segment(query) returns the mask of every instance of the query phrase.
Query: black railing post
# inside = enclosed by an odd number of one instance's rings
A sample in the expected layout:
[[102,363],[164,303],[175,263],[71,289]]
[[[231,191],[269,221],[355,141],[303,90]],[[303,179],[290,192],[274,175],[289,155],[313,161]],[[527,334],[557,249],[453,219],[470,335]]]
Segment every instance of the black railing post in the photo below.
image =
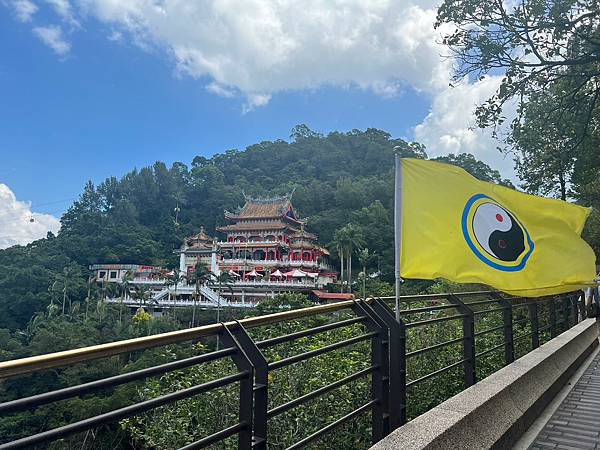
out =
[[254,382],[252,387],[253,395],[253,425],[252,448],[260,450],[267,450],[267,421],[268,399],[268,365],[267,360],[241,324],[237,321],[237,325],[231,331],[234,337],[245,354],[254,367]]
[[352,308],[356,315],[367,318],[365,325],[368,330],[377,333],[371,340],[371,365],[375,368],[371,375],[371,390],[372,400],[376,400],[372,408],[372,442],[375,443],[379,441],[390,433],[389,418],[389,350],[389,335],[387,326],[369,306],[363,300],[355,300]]
[[504,327],[503,330],[505,349],[505,362],[507,365],[514,362],[514,345],[513,338],[514,340],[513,327],[513,311],[511,302],[503,297],[498,293],[493,293],[492,295],[504,309],[502,312],[503,314],[503,323]]
[[579,304],[580,309],[580,313],[582,320],[582,321],[586,319],[587,319],[587,310],[585,302],[585,291],[582,291],[581,295],[579,297],[580,301]]
[[558,334],[557,324],[556,303],[556,298],[553,297],[550,302],[549,305],[549,309],[550,331],[550,337],[553,338],[557,336]]
[[571,295],[569,300],[571,304],[571,308],[573,315],[573,325],[577,324],[579,322],[578,303],[578,299],[575,295]]
[[239,390],[239,422],[245,424],[244,428],[238,433],[238,450],[246,450],[252,448],[253,436],[254,398],[253,390],[254,370],[254,366],[236,338],[233,335],[231,331],[227,326],[223,325],[223,328],[220,333],[220,337],[222,342],[225,347],[233,347],[237,349],[236,353],[231,357],[239,371],[248,371],[250,375],[240,381]]
[[389,392],[390,432],[406,423],[406,330],[403,322],[396,321],[394,312],[380,299],[375,299],[372,305],[373,309],[377,314],[387,325],[389,334]]
[[539,348],[539,328],[538,307],[538,303],[539,302],[535,301],[528,305],[529,315],[532,333],[531,336],[531,341],[532,349]]
[[463,344],[464,374],[464,378],[465,388],[474,385],[476,381],[475,340],[475,323],[473,310],[468,306],[455,294],[450,294],[446,297],[452,304],[456,305],[460,313],[466,315],[463,319],[463,335],[464,339]]

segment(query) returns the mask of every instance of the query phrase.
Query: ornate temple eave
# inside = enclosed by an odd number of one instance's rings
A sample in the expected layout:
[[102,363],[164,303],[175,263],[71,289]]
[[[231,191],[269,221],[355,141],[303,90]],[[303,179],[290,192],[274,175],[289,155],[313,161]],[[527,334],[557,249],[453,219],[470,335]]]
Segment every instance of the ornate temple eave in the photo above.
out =
[[250,231],[273,230],[283,230],[287,229],[293,231],[298,231],[285,224],[281,223],[277,224],[261,223],[239,223],[218,227],[217,230],[221,232]]
[[219,242],[219,246],[222,248],[234,248],[242,250],[246,248],[258,247],[263,248],[276,248],[278,247],[282,248],[286,248],[290,246],[283,242]]

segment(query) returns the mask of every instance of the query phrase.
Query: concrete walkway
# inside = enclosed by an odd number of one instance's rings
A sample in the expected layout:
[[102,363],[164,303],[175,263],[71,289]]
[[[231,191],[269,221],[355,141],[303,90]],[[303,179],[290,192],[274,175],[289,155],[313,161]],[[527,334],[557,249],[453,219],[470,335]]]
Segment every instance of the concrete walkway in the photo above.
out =
[[572,388],[551,415],[539,433],[528,448],[532,450],[543,450],[556,449],[567,450],[600,449],[600,353],[596,353],[591,362],[583,372]]

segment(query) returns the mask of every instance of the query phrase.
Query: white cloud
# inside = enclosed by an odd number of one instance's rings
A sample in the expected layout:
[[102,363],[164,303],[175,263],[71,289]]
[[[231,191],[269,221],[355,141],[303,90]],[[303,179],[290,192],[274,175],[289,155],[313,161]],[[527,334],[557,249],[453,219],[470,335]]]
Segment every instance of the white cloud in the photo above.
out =
[[21,22],[30,22],[35,14],[38,10],[36,4],[29,0],[14,0],[8,3],[13,9],[17,19]]
[[46,0],[47,3],[50,4],[57,14],[66,22],[72,26],[79,28],[80,26],[79,22],[75,18],[72,6],[68,0]]
[[[516,180],[512,158],[497,150],[498,141],[491,137],[490,130],[482,130],[475,127],[474,111],[476,106],[491,97],[499,85],[501,77],[487,77],[474,83],[463,82],[454,87],[449,87],[435,96],[429,113],[422,123],[415,128],[415,137],[417,141],[426,145],[428,154],[433,157],[452,153],[468,152],[498,170],[506,177]],[[509,107],[504,113],[514,117],[514,108]]]
[[405,84],[426,92],[434,92],[448,84],[449,62],[439,57],[442,50],[436,42],[441,33],[433,28],[436,11],[436,3],[411,0],[308,0],[304,1],[232,0],[196,2],[141,0],[79,0],[85,11],[111,26],[127,33],[133,42],[146,48],[164,49],[173,59],[178,73],[207,81],[207,89],[215,94],[229,96],[234,92],[246,96],[245,111],[266,104],[273,94],[287,90],[313,89],[324,85],[360,87],[384,96],[398,95]]
[[215,82],[212,82],[206,86],[206,90],[215,94],[226,98],[230,98],[234,97],[236,93],[235,90],[222,86]]
[[[455,88],[447,88],[451,77],[451,60],[443,57],[447,49],[439,44],[441,36],[450,30],[433,28],[439,0],[208,0],[195,2],[175,0],[56,0],[47,0],[67,22],[74,17],[92,17],[107,25],[107,38],[119,42],[128,40],[145,51],[168,55],[178,75],[199,79],[208,92],[227,98],[243,97],[242,112],[246,113],[267,104],[274,95],[282,91],[314,89],[325,86],[365,88],[382,97],[399,96],[408,86],[433,99],[430,113],[415,130],[416,139],[426,144],[432,154],[466,151],[502,170],[505,175],[513,176],[512,161],[499,153],[489,131],[472,130],[474,105],[484,101],[493,93],[499,79],[494,77],[473,83],[465,82]],[[59,27],[35,28],[35,33],[61,56],[70,52],[70,43],[65,40]]]
[[123,37],[121,32],[117,31],[118,30],[113,30],[109,36],[108,35],[108,40],[115,42],[121,42]]
[[51,215],[32,212],[28,203],[17,200],[15,195],[7,185],[0,183],[0,249],[9,247],[15,245],[24,245],[41,238],[45,237],[48,231],[57,232],[60,227],[60,223],[58,219]]
[[56,53],[60,56],[66,56],[70,52],[71,44],[64,37],[61,27],[57,26],[49,26],[45,27],[36,27],[32,29],[33,33]]

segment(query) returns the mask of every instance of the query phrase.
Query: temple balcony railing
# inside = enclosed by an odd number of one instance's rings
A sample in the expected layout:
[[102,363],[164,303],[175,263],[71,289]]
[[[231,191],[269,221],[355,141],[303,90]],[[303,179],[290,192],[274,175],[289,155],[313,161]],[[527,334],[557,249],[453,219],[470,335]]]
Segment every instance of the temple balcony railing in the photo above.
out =
[[254,259],[229,258],[218,261],[222,264],[233,265],[239,265],[243,266],[244,264],[256,266],[256,265],[268,267],[286,266],[293,267],[303,267],[322,268],[326,270],[331,270],[331,267],[318,261],[294,261],[287,259],[274,260]]
[[[235,366],[233,373],[211,372],[211,379],[189,387],[177,386],[152,398],[131,398],[127,405],[101,411],[80,411],[77,417],[53,417],[52,421],[38,421],[33,428],[22,423],[30,414],[14,415],[10,434],[0,436],[0,449],[45,448],[47,443],[57,441],[61,448],[80,448],[102,427],[110,426],[117,433],[120,421],[162,407],[178,408],[182,400],[201,395],[232,385],[235,398],[228,406],[235,411],[230,421],[210,428],[193,442],[183,439],[179,445],[188,448],[206,448],[235,436],[239,449],[266,450],[270,443],[284,439],[288,449],[299,449],[326,439],[331,444],[339,438],[338,428],[357,420],[372,426],[355,427],[364,433],[352,437],[364,447],[376,442],[424,410],[423,406],[431,407],[445,398],[431,400],[431,382],[435,379],[448,398],[559,335],[585,318],[585,306],[580,299],[581,292],[536,299],[506,297],[494,291],[400,297],[400,321],[388,305],[394,298],[345,301],[294,310],[279,310],[273,314],[220,323],[14,360],[0,362],[0,380],[18,377],[40,389],[35,395],[25,397],[10,390],[0,405],[0,415],[8,415],[95,393],[106,395],[106,390],[184,369],[209,370],[205,363],[225,359]],[[159,365],[148,360],[149,366],[87,381],[76,385],[69,384],[68,370],[79,364],[101,359],[110,363],[145,350],[175,344],[190,349],[189,354]],[[273,423],[282,419],[280,415],[317,400],[336,407],[336,388],[349,387],[351,392],[360,391],[341,411],[313,416],[312,429],[287,438],[285,429],[277,436]],[[333,352],[338,360],[352,354],[359,366],[332,366],[331,376],[301,395],[289,399],[293,392],[278,383],[290,383],[291,369]],[[62,380],[60,385],[48,389],[37,374],[50,369]],[[211,346],[207,353],[191,352],[198,342]],[[317,345],[309,338],[326,335],[330,337]],[[292,321],[292,332],[283,326]],[[221,346],[213,347],[217,336]]]
[[219,261],[221,264],[234,265],[240,265],[242,266],[246,264],[249,265],[259,265],[272,267],[279,266],[287,263],[282,260],[262,260],[248,259],[232,258],[230,259],[223,259]]
[[281,287],[299,288],[297,287],[316,288],[318,284],[314,281],[297,280],[280,280],[282,281],[274,280],[240,280],[233,283],[232,284],[233,287],[242,287],[247,286],[254,287],[269,286],[282,288]]
[[266,241],[259,241],[237,242],[228,242],[224,241],[218,242],[218,246],[227,248],[232,247],[243,249],[247,247],[261,246],[262,245],[273,246],[273,244],[277,244],[283,247],[289,247],[289,244],[283,241],[279,241],[275,240],[274,241],[270,241],[264,240]]
[[[108,303],[124,305],[130,307],[159,308],[184,307],[192,307],[197,306],[203,308],[209,308],[214,309],[217,305],[215,302],[202,299],[195,301],[191,298],[173,297],[170,298],[166,297],[157,301],[150,301],[141,302],[137,299],[131,298],[122,299],[118,298],[108,298],[104,300]],[[253,308],[256,306],[256,302],[231,300],[227,299],[227,301],[223,301],[220,306],[223,308]]]

